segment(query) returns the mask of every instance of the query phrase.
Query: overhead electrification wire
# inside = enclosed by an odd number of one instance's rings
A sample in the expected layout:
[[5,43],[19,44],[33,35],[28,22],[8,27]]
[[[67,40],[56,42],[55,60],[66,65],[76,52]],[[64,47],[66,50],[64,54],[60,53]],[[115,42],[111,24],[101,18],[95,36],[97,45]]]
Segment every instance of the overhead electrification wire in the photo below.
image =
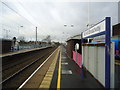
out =
[[26,18],[13,9],[5,3],[1,1],[0,2],[6,6],[17,14],[21,17],[22,17],[32,24],[34,27],[35,25]]
[[[25,17],[12,8],[7,4],[5,2],[1,1],[0,2],[6,6],[8,8],[14,12],[21,17],[22,17],[29,22],[34,26],[36,27],[36,25],[34,24]],[[22,5],[22,3],[18,1],[17,1],[22,7],[26,12],[26,8],[25,10],[24,5]],[[49,35],[49,34],[46,30],[46,32],[42,30],[41,31],[45,33],[47,34],[45,35]],[[33,18],[32,15],[31,17]],[[41,27],[40,24],[39,26]]]
[[[17,2],[21,5],[24,10],[26,11],[26,7],[18,0]],[[49,34],[46,30],[46,32],[41,29],[42,32],[46,33],[46,35],[50,35]],[[33,16],[31,14],[30,16],[33,18]],[[27,11],[29,13],[30,13],[28,9]],[[39,26],[41,27],[40,24]],[[53,32],[52,31],[52,33],[53,33]]]

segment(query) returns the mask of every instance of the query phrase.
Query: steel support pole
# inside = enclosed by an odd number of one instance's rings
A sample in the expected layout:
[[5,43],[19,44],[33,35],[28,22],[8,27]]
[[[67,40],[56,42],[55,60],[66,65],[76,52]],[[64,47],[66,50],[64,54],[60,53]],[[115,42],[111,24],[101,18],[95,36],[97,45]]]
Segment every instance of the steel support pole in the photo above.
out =
[[36,45],[37,43],[37,26],[36,28]]
[[110,61],[110,50],[111,46],[110,48],[111,44],[110,46],[111,42],[111,18],[110,17],[106,17],[106,31],[105,40],[106,44],[105,51],[105,88],[110,88],[110,64],[111,66]]
[[[85,71],[84,73],[84,68],[83,57],[82,60],[82,73],[81,77],[82,75],[82,80],[84,80],[84,75]],[[82,34],[83,36],[83,31],[81,34],[81,44],[84,44],[84,40]],[[83,50],[82,53],[83,55]]]

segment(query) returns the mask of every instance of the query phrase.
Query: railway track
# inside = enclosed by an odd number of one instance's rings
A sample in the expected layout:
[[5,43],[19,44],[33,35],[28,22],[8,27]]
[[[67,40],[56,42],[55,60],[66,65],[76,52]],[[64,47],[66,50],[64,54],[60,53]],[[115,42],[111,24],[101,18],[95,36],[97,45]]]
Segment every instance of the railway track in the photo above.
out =
[[[22,53],[14,56],[14,55],[9,56],[5,57],[2,58],[2,70],[4,70],[19,63],[20,63],[29,59],[32,57],[36,56],[38,53],[38,55],[43,53],[41,52],[43,52],[47,49],[50,49],[50,46],[49,48],[41,49],[33,51],[31,51],[26,53]],[[17,58],[16,59],[16,57],[17,57]],[[24,57],[24,58],[23,59],[23,57]]]
[[[11,57],[10,61],[9,59],[5,62],[10,62],[6,64],[4,63],[2,67],[2,78],[3,80],[7,78],[8,77],[22,68],[34,61],[36,60],[34,59],[38,59],[38,58],[43,56],[47,53],[45,52],[51,52],[52,48],[48,48],[48,49],[43,50],[32,53],[28,54],[30,55],[21,56],[21,58],[16,56],[12,58],[14,58],[14,61]],[[3,60],[4,62],[4,59]]]
[[[45,61],[44,60],[57,48],[51,48],[53,49],[49,49],[45,51],[43,55],[38,54],[38,57],[37,55],[33,57],[31,57],[31,59],[28,63],[26,59],[27,64],[26,62],[26,64],[23,63],[26,61],[23,61],[22,63],[22,61],[18,63],[16,66],[10,66],[4,69],[3,70],[4,75],[7,74],[7,76],[3,76],[4,78],[2,82],[0,84],[2,84],[2,87],[5,88],[12,88],[16,89],[25,81],[28,76],[29,78],[29,74],[30,76],[32,72],[41,64],[43,64],[41,63]],[[17,65],[22,67],[22,68],[20,68],[16,70],[15,70],[17,67]],[[13,73],[12,71],[12,75],[9,71],[12,70],[16,72]],[[24,64],[24,65],[22,66],[22,64]],[[27,58],[28,59],[30,59],[30,58]],[[35,58],[36,57],[38,58]]]

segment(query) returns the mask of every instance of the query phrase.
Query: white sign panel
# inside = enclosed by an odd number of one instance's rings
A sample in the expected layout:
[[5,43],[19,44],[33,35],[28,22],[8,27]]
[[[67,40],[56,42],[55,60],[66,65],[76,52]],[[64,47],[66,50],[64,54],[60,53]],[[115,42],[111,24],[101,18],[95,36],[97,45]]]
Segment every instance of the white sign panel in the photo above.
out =
[[96,34],[104,31],[105,31],[105,20],[100,23],[96,25],[88,30],[82,33],[84,34],[82,34],[83,38]]

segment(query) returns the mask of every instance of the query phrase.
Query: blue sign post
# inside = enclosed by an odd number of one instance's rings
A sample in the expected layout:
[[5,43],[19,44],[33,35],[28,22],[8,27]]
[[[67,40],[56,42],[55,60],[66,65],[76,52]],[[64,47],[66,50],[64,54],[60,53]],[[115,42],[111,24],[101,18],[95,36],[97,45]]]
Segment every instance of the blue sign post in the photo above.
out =
[[111,37],[111,28],[110,30],[111,26],[110,20],[111,21],[110,17],[107,17],[106,20],[106,34],[105,41],[106,45],[105,52],[105,86],[106,88],[110,88],[110,51]]
[[101,35],[105,35],[105,88],[110,88],[110,50],[111,46],[110,48],[111,44],[111,18],[110,17],[106,17],[106,18],[92,27],[87,30],[83,32],[82,33],[82,42],[83,44],[83,39],[94,37],[100,36]]

